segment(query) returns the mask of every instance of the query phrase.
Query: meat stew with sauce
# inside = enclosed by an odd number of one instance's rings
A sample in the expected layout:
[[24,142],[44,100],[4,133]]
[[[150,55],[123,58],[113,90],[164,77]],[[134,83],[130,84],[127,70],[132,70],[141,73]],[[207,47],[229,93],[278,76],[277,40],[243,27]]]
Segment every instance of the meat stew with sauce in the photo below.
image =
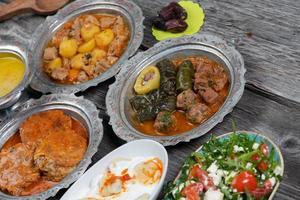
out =
[[104,14],[83,14],[69,21],[62,26],[50,41],[44,50],[43,61],[43,69],[50,78],[58,83],[67,84],[76,84],[85,82],[99,76],[116,63],[126,49],[130,38],[130,30],[125,20],[120,15]]
[[51,110],[35,114],[27,118],[21,125],[18,130],[2,147],[0,151],[0,187],[1,191],[15,196],[28,196],[42,192],[52,187],[57,184],[73,170],[82,159],[86,151],[88,143],[88,137],[86,129],[80,122],[66,114],[61,110]]
[[155,66],[149,66],[143,69],[136,79],[134,87],[134,96],[129,100],[134,113],[131,117],[135,128],[139,131],[148,135],[159,136],[176,135],[190,130],[198,126],[203,123],[211,117],[219,110],[228,96],[230,83],[228,72],[217,62],[207,57],[201,56],[189,56],[189,57],[170,59],[165,59],[157,62]]

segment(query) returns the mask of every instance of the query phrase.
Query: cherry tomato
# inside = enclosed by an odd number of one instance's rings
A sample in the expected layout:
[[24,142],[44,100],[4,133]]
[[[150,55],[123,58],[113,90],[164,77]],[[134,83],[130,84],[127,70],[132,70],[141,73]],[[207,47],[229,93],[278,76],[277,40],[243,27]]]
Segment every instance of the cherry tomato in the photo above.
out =
[[239,192],[253,191],[254,190],[257,188],[257,180],[255,176],[251,172],[247,171],[244,171],[235,176],[232,182],[232,187],[238,191]]
[[199,165],[194,165],[196,166],[193,166],[189,174],[189,179],[196,178],[198,178],[199,181],[203,183],[207,180],[208,176],[207,172],[201,169]]
[[271,192],[267,189],[263,187],[264,188],[256,188],[252,191],[249,193],[256,199],[260,199],[264,197],[270,193]]
[[268,162],[263,160],[264,161],[259,162],[257,166],[258,170],[260,170],[262,172],[266,171],[268,168]]
[[200,200],[200,194],[202,193],[203,189],[203,184],[198,182],[199,183],[193,183],[185,187],[181,192],[182,195],[186,197],[187,200]]
[[194,165],[196,166],[193,166],[189,174],[189,179],[196,178],[200,181],[199,182],[203,184],[204,185],[204,189],[207,190],[210,188],[214,188],[215,186],[213,182],[213,180],[212,178],[208,176],[207,172],[202,169],[201,168],[199,165]]
[[261,152],[267,157],[269,156],[269,147],[265,144],[261,144],[260,147],[259,146]]
[[213,179],[212,177],[208,177],[208,180],[206,185],[204,185],[204,188],[207,192],[208,189],[212,188],[213,190],[217,188],[216,187],[214,184]]
[[271,181],[269,179],[264,182],[264,187],[267,189],[272,190],[273,187]]
[[255,153],[257,154],[255,154],[250,158],[254,161],[258,161],[260,158],[259,154]]
[[251,194],[251,195],[257,199],[260,199],[266,196],[270,193],[271,193],[273,187],[271,182],[270,180],[266,180],[264,183],[264,186],[262,187],[257,188],[249,193]]

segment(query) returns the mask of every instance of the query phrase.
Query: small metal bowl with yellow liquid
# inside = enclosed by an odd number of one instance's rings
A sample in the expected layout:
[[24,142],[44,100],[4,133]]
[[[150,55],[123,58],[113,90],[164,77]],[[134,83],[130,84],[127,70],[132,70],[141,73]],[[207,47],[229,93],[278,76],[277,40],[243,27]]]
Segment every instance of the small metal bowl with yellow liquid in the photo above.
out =
[[0,110],[11,106],[17,102],[21,95],[23,90],[27,86],[30,81],[32,72],[30,70],[28,64],[28,57],[32,55],[21,45],[17,43],[4,43],[0,42]]

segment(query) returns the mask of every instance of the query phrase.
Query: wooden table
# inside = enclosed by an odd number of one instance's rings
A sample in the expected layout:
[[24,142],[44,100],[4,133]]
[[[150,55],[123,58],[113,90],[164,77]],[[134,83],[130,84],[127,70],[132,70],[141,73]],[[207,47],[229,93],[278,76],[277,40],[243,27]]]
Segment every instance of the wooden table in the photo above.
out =
[[[243,56],[247,70],[246,78],[247,82],[244,95],[231,114],[227,115],[222,123],[218,124],[210,133],[218,135],[231,131],[231,120],[235,119],[240,130],[249,130],[261,133],[271,138],[281,148],[285,162],[285,170],[283,180],[275,199],[281,200],[286,199],[299,199],[300,185],[300,175],[299,171],[300,165],[300,13],[300,1],[294,0],[200,0],[199,2],[205,10],[206,16],[206,21],[202,30],[211,32],[220,35],[230,42],[234,42],[237,48]],[[124,143],[116,137],[112,129],[108,124],[109,118],[105,111],[105,96],[109,85],[114,82],[113,78],[95,87],[91,88],[80,94],[94,102],[100,110],[100,117],[104,119],[104,137],[99,147],[99,151],[93,158],[93,164],[111,151]],[[5,40],[17,38],[25,44],[29,42],[36,26],[44,21],[44,17],[27,14],[12,19],[0,24],[0,39]],[[169,167],[166,182],[174,179],[186,156],[195,150],[209,138],[209,134],[188,143],[181,143],[175,146],[166,148],[169,154]],[[149,17],[155,15],[158,9],[172,0],[134,0],[142,9],[146,18],[145,23],[145,37],[139,50],[145,50],[157,42],[151,35]],[[41,95],[29,89],[23,96],[23,100],[30,98],[37,98]],[[66,190],[64,189],[51,199],[59,199]]]

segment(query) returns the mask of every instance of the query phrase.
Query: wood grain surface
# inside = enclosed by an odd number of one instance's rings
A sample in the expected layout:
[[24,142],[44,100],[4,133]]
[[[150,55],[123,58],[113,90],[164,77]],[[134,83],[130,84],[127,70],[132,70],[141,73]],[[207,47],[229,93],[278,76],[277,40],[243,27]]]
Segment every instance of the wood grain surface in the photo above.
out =
[[[247,82],[270,92],[300,103],[300,23],[300,0],[250,0],[198,0],[204,9],[206,16],[203,30],[223,36],[228,42],[233,42],[244,57],[245,65],[248,70],[246,76]],[[143,0],[135,0],[143,9],[146,18],[155,15],[162,5],[174,0],[155,1],[145,4]],[[151,33],[150,24],[150,20],[145,20],[145,37],[143,45],[149,47],[156,42]]]
[[[244,95],[231,114],[227,115],[222,123],[218,124],[210,133],[219,135],[231,131],[231,120],[236,120],[239,129],[255,131],[271,138],[281,148],[285,162],[285,171],[282,183],[276,195],[274,200],[290,200],[299,199],[300,187],[300,175],[298,171],[300,167],[300,38],[300,0],[199,0],[206,13],[206,19],[203,30],[223,36],[228,41],[234,43],[245,59],[247,85]],[[100,110],[100,117],[104,119],[104,137],[97,153],[93,158],[93,164],[109,152],[123,144],[125,142],[118,139],[108,124],[109,118],[106,113],[105,102],[105,96],[108,89],[108,85],[114,82],[114,78],[107,81],[78,94],[84,96],[94,102]],[[18,39],[26,45],[32,40],[30,36],[38,25],[44,21],[44,17],[26,14],[0,24],[0,40]],[[188,143],[181,143],[173,147],[168,147],[169,159],[169,168],[166,181],[172,181],[177,174],[186,156],[196,149],[208,139],[210,134],[194,140]],[[149,17],[155,15],[159,8],[172,0],[154,0],[150,1],[140,0],[134,0],[142,9],[146,18],[145,23],[145,38],[140,49],[145,50],[157,42],[151,35]],[[29,98],[37,98],[41,95],[29,89],[23,94],[22,101],[25,101]],[[67,189],[63,189],[54,197],[49,199],[55,200],[60,198]],[[0,113],[0,117],[6,114],[9,110]]]

